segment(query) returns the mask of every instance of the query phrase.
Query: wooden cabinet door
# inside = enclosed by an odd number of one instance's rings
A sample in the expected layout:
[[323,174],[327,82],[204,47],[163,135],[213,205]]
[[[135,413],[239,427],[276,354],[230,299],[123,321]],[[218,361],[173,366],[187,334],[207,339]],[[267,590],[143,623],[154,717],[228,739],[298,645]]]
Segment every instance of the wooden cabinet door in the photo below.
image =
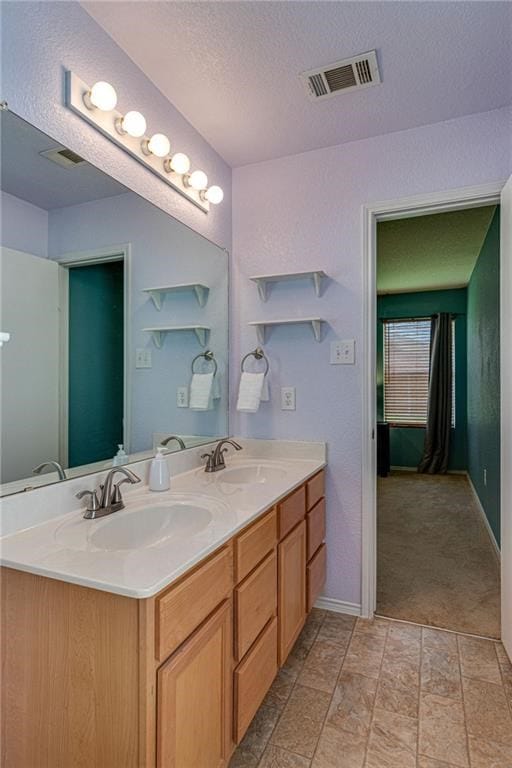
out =
[[232,722],[232,614],[230,601],[225,601],[215,612],[169,659],[158,671],[157,756],[157,768],[221,768],[227,764],[230,755]]
[[283,664],[295,642],[305,622],[306,612],[306,524],[304,520],[287,535],[279,545],[278,564],[278,592],[279,596],[278,605],[279,629],[279,664]]

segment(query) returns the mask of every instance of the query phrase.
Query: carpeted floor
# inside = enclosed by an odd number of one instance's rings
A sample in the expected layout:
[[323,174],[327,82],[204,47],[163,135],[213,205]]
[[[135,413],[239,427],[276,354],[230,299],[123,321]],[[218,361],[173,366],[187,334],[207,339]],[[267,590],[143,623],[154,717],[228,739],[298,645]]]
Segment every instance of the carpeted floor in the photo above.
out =
[[377,613],[383,616],[494,638],[500,637],[500,594],[499,565],[487,532],[478,512],[467,478],[462,475],[419,475],[413,472],[393,472],[389,477],[378,479],[378,522]]

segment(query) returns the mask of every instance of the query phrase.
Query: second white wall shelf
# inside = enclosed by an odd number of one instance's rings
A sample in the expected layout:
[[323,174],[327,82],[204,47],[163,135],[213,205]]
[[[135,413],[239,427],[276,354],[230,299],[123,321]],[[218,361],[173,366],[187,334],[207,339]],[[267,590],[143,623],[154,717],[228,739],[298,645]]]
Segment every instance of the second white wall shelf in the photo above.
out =
[[268,294],[267,288],[269,283],[293,280],[308,278],[312,278],[315,293],[317,297],[321,296],[323,280],[327,277],[326,273],[322,270],[311,270],[309,271],[252,276],[249,279],[256,283],[258,288],[259,294],[262,301],[267,302]]
[[308,317],[304,318],[293,318],[273,320],[250,321],[248,325],[255,327],[260,344],[265,344],[267,328],[280,325],[309,324],[311,325],[315,340],[321,342],[322,324],[326,322],[323,318],[313,317]]
[[200,307],[204,307],[208,299],[209,291],[209,286],[199,283],[188,283],[186,284],[178,284],[167,286],[162,286],[144,289],[143,292],[149,294],[157,310],[161,309],[163,299],[166,294],[187,291],[193,291]]
[[202,347],[206,346],[211,328],[210,327],[197,325],[185,325],[183,326],[151,327],[142,329],[144,332],[151,333],[152,339],[157,348],[161,348],[163,338],[168,333],[190,331],[194,332],[197,338],[199,343]]

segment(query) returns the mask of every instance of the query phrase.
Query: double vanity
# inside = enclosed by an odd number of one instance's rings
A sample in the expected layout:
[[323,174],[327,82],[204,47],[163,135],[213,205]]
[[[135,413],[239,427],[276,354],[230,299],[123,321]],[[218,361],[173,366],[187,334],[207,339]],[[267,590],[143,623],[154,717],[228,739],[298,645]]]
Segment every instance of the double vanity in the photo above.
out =
[[[2,622],[8,629],[3,642],[3,765],[19,768],[27,766],[121,768],[215,768],[227,765],[235,745],[240,742],[281,665],[285,662],[325,581],[324,444],[241,440],[243,452],[227,455],[225,469],[205,473],[203,449],[188,450],[169,492],[153,493],[137,484],[125,490],[125,508],[105,517],[85,520],[79,508],[54,516],[48,498],[36,524],[14,531],[2,540]],[[130,465],[142,476],[147,466]],[[179,458],[168,457],[172,469]],[[55,485],[44,492],[56,494]]]

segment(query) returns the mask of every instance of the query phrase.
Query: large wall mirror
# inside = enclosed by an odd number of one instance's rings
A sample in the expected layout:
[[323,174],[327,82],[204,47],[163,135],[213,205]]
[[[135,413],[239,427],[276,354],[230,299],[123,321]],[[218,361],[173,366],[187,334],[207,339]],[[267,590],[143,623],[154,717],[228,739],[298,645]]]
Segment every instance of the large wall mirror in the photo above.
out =
[[167,450],[183,450],[228,434],[228,253],[146,201],[9,111],[1,111],[1,251],[0,272],[1,494],[12,493],[147,457],[168,437]]

